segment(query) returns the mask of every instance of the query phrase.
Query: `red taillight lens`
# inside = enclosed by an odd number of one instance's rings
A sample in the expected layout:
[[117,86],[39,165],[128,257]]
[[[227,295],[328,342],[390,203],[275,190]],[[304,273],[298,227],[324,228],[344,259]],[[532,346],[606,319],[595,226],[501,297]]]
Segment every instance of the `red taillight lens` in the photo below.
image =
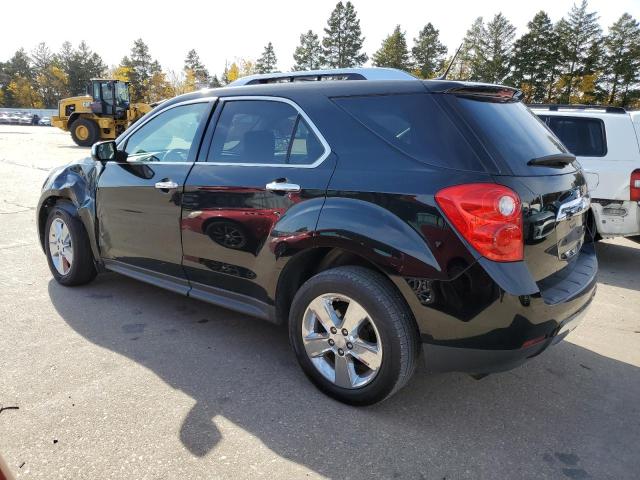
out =
[[513,261],[519,261],[523,259],[523,234],[521,202],[518,195],[512,190],[502,185],[483,183],[485,184],[466,184],[446,188],[438,192],[435,196],[436,201],[448,219],[462,236],[483,256],[491,260],[504,262]]
[[630,201],[640,201],[640,169],[634,171],[631,175],[630,188]]

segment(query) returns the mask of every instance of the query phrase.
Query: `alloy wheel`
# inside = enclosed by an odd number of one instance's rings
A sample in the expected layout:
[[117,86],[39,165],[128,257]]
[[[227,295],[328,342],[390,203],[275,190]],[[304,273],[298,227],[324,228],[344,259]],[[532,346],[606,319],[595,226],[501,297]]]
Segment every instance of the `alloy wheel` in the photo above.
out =
[[60,218],[55,218],[51,223],[49,230],[49,250],[52,262],[54,266],[60,275],[67,275],[71,268],[73,261],[73,248],[70,231],[64,221]]
[[346,295],[329,293],[315,298],[309,305],[304,314],[302,325],[302,337],[305,350],[313,365],[325,378],[341,388],[353,389],[365,386],[373,380],[379,371],[382,364],[383,355],[381,338],[373,320],[366,310],[357,302]]

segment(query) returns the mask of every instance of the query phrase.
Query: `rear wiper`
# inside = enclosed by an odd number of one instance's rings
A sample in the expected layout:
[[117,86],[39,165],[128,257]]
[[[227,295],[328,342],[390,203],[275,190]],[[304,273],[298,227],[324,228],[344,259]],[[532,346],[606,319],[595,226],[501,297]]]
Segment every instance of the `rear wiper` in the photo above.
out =
[[540,157],[532,159],[527,162],[527,165],[534,166],[544,166],[561,168],[575,161],[576,157],[570,154],[559,153]]

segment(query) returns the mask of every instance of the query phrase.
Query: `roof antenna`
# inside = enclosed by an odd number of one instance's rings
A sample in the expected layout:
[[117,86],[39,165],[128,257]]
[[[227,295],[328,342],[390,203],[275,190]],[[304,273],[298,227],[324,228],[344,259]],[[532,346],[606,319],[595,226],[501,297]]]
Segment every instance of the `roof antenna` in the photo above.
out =
[[461,49],[464,44],[464,42],[460,44],[460,45],[456,51],[451,61],[445,71],[441,76],[434,78],[437,80],[445,80],[457,57]]

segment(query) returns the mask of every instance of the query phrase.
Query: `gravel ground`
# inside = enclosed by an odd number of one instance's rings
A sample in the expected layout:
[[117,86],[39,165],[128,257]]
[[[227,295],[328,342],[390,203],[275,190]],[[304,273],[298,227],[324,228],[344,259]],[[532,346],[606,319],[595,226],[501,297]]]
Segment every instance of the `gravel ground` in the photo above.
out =
[[110,273],[85,287],[64,288],[53,282],[35,235],[34,208],[48,169],[89,153],[73,145],[68,135],[53,128],[0,126],[0,225],[0,407],[19,406],[0,412],[0,452],[17,478],[76,479],[276,478],[537,479],[638,479],[640,458],[640,245],[623,239],[600,243],[600,284],[594,303],[582,325],[567,340],[516,370],[476,380],[461,374],[426,375],[419,370],[406,389],[381,405],[357,409],[338,404],[316,391],[297,367],[283,329]]

